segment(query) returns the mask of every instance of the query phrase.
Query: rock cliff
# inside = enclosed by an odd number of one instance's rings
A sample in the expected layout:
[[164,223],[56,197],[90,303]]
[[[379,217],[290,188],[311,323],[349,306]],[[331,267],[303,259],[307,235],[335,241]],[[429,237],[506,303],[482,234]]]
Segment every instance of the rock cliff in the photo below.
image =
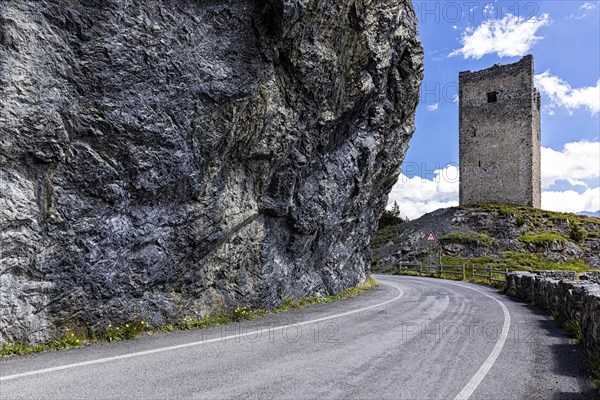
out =
[[[475,205],[436,210],[416,220],[384,228],[378,232],[375,242],[374,270],[385,270],[404,263],[430,261],[432,249],[436,264],[440,259],[445,263],[496,265],[502,268],[565,269],[586,270],[592,268],[600,268],[600,219],[572,214],[547,211],[523,206],[499,205]],[[425,241],[425,237],[431,230],[437,237],[437,242],[432,246]]]
[[0,13],[0,344],[18,341],[41,342],[50,339],[59,327],[89,323],[92,330],[101,330],[107,324],[145,318],[158,325],[185,316],[223,312],[237,305],[268,308],[278,305],[283,298],[332,293],[365,280],[371,256],[370,241],[414,129],[414,116],[422,74],[422,52],[411,0],[202,0],[1,0]]

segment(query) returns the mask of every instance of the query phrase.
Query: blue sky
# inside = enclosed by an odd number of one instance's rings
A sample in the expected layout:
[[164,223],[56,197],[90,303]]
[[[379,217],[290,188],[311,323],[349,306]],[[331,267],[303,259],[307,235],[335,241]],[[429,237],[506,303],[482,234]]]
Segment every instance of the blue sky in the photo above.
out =
[[389,203],[398,202],[405,217],[414,218],[439,208],[458,204],[458,105],[456,101],[458,72],[466,70],[473,71],[488,68],[497,63],[506,64],[518,61],[524,55],[533,53],[535,61],[536,85],[542,94],[542,171],[543,183],[542,208],[570,212],[600,210],[600,5],[598,1],[449,1],[413,0],[425,53],[425,73],[416,120],[417,128],[404,162],[400,179],[390,194]]

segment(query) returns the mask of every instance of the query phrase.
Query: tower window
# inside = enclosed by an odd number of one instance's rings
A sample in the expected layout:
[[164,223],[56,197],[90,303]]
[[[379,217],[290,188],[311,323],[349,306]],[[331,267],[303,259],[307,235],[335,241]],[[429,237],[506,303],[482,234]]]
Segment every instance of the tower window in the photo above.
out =
[[492,103],[497,102],[497,93],[496,91],[492,91],[487,93],[487,101],[488,103]]

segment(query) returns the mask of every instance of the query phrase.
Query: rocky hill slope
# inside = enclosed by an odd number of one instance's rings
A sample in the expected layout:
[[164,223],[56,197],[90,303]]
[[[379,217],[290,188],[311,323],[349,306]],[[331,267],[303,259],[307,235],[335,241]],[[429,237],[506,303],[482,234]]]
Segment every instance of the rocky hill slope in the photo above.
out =
[[[525,267],[537,269],[567,269],[584,270],[592,268],[600,268],[600,219],[572,214],[552,212],[526,207],[503,205],[479,205],[481,206],[458,207],[437,210],[416,220],[389,227],[379,230],[375,240],[373,266],[373,270],[382,270],[405,263],[429,261],[433,251],[435,262],[467,264],[494,265],[514,269]],[[425,241],[426,235],[432,231],[437,238],[435,245],[431,246]]]
[[371,256],[370,241],[414,129],[414,116],[423,69],[416,19],[410,0],[339,1],[271,0],[200,1],[116,0],[1,0],[0,21],[0,343],[49,340],[58,327],[88,324],[92,330],[102,330],[107,322],[120,323],[140,318],[158,325],[185,316],[224,312],[237,305],[272,308],[284,298],[336,292],[365,280]]

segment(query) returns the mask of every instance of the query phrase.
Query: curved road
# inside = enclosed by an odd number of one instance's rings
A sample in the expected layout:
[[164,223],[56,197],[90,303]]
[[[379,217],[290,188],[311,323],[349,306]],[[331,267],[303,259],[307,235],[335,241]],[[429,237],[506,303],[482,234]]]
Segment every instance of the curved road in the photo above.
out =
[[377,275],[381,287],[359,297],[268,316],[254,321],[194,331],[182,331],[144,337],[134,341],[91,346],[67,351],[0,360],[0,399],[143,399],[199,398],[208,399],[232,398],[271,399],[353,398],[403,399],[592,399],[594,391],[585,376],[582,350],[571,342],[550,318],[534,307],[507,297],[490,288],[467,283],[425,278]]

